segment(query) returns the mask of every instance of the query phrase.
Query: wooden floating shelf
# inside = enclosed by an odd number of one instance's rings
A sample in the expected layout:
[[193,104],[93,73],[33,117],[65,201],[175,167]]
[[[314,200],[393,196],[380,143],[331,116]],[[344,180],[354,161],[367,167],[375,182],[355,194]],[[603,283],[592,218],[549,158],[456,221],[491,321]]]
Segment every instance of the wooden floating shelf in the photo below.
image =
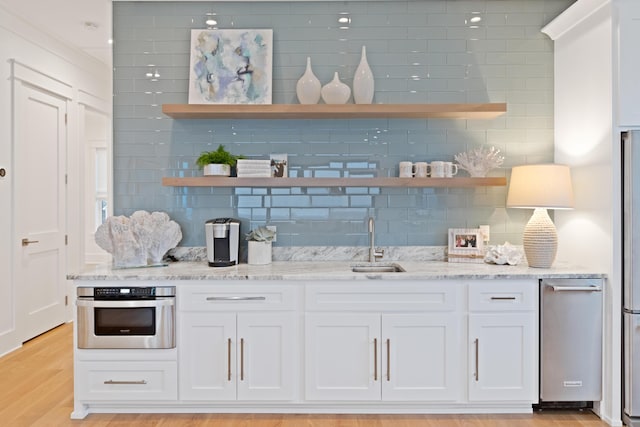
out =
[[245,178],[204,176],[202,177],[162,177],[162,185],[176,187],[467,187],[494,186],[506,186],[506,177],[472,178],[468,177],[460,178],[338,178]]
[[486,103],[484,104],[331,104],[273,104],[269,105],[195,104],[163,104],[162,109],[163,113],[175,119],[335,119],[400,118],[489,119],[497,117],[506,112],[506,103]]

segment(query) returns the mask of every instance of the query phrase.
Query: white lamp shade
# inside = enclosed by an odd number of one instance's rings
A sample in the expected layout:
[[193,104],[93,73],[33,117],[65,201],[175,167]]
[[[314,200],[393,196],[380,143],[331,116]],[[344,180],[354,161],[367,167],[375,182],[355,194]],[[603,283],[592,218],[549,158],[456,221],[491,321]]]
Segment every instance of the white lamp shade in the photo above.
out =
[[569,166],[557,164],[520,165],[512,168],[511,178],[506,205],[510,208],[536,208],[569,209],[573,208],[574,203],[570,171]]

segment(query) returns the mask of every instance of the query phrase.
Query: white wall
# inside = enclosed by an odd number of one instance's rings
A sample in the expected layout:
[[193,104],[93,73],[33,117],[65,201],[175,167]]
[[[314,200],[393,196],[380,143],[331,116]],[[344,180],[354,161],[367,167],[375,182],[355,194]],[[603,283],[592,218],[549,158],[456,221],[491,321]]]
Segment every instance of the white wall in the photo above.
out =
[[18,236],[13,234],[12,220],[13,200],[12,140],[11,103],[11,72],[9,60],[13,59],[54,77],[72,86],[75,92],[68,115],[68,209],[68,226],[69,244],[67,257],[69,269],[77,270],[83,257],[79,250],[82,236],[80,216],[80,182],[81,167],[78,154],[82,138],[78,132],[79,99],[98,99],[101,109],[107,107],[110,115],[111,95],[111,75],[109,67],[80,51],[72,49],[31,27],[25,22],[0,6],[0,167],[7,169],[7,176],[0,179],[0,260],[0,355],[20,346],[22,339],[19,334],[15,309],[15,296],[13,280],[12,248]]
[[613,59],[614,27],[612,7],[610,0],[580,0],[544,29],[554,40],[554,58],[555,162],[571,165],[575,197],[575,209],[571,211],[556,211],[554,216],[559,238],[558,261],[585,266],[607,273],[608,277],[605,290],[604,327],[604,376],[603,401],[600,410],[601,416],[612,425],[621,425],[620,358],[620,318],[621,290],[618,265],[620,259],[619,240],[613,236],[620,236],[619,221],[614,221],[619,204],[619,166],[612,160],[618,157],[613,114]]

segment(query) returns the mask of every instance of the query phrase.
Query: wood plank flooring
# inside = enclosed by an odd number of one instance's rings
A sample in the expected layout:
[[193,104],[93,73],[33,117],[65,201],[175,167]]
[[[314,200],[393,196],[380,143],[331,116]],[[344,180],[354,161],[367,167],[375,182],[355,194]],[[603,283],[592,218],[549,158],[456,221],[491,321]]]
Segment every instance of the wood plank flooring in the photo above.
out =
[[91,414],[84,420],[71,420],[69,416],[73,407],[73,395],[72,324],[65,324],[28,342],[20,349],[0,358],[0,425],[13,427],[52,426],[88,426],[105,427],[128,426],[159,427],[188,426],[229,427],[603,427],[608,426],[590,411],[547,411],[526,415],[315,415],[179,414]]

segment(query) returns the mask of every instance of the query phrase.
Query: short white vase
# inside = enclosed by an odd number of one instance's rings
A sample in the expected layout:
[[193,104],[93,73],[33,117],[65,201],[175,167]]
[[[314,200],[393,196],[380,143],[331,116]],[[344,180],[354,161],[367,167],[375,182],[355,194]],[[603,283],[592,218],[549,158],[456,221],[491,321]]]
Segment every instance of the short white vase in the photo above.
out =
[[296,94],[300,104],[317,104],[320,99],[321,93],[321,84],[318,78],[314,74],[312,70],[310,57],[307,57],[307,63],[305,72],[298,81],[296,87]]
[[373,75],[368,63],[366,55],[366,46],[362,46],[361,60],[354,74],[353,89],[354,102],[357,104],[371,104],[373,100],[375,83]]
[[270,264],[272,260],[272,242],[260,241],[248,241],[248,264],[253,265],[263,265]]
[[209,164],[204,166],[203,171],[204,176],[230,176],[231,172],[231,167],[226,164]]
[[321,92],[322,98],[326,104],[345,104],[348,100],[351,94],[351,90],[348,85],[342,83],[339,79],[338,72],[335,72],[333,80],[322,87]]

